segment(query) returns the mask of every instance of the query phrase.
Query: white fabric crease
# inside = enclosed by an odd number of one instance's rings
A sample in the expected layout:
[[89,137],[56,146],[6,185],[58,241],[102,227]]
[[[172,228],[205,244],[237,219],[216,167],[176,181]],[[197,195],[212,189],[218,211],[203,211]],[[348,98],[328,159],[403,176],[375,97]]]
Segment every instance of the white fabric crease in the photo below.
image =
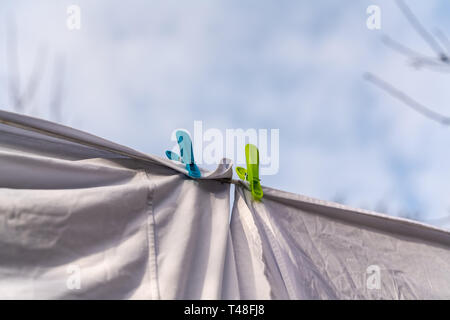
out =
[[148,155],[77,130],[38,119],[0,111],[0,299],[425,299],[450,299],[450,232],[407,220],[394,218],[264,187],[264,196],[261,202],[253,201],[245,183],[237,184],[230,223],[230,180],[232,176],[232,163],[225,160],[212,172],[203,171],[202,179],[191,180],[182,165],[156,156]]
[[[261,202],[253,202],[250,193],[245,186],[237,186],[231,224],[231,229],[239,282],[240,297],[247,299],[450,299],[450,233],[407,220],[392,218],[362,210],[351,209],[340,205],[317,200],[269,188],[264,188],[264,197]],[[377,274],[373,273],[373,268],[379,268]]]
[[[151,162],[129,159],[111,152],[0,124],[0,299],[219,299],[234,293],[229,284],[223,285],[223,276],[227,276],[225,258],[230,255],[229,222],[229,184],[207,179],[193,180],[187,177],[184,169],[149,155]],[[13,120],[33,126],[133,153],[128,149],[66,127],[18,115],[8,114]],[[206,178],[230,176],[231,167],[220,166]]]

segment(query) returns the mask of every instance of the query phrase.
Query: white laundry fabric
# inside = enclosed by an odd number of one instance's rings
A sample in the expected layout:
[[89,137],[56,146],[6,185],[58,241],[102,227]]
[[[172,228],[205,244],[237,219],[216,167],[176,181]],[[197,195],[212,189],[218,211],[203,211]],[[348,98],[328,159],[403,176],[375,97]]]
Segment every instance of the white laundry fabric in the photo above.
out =
[[254,202],[245,186],[236,186],[231,225],[234,253],[237,269],[239,290],[241,299],[450,299],[450,233],[445,231],[403,219],[399,219],[309,198],[265,187],[262,202]]
[[232,177],[231,162],[225,161],[213,172],[204,172],[201,180],[188,179],[185,167],[168,160],[144,154],[77,130],[41,120],[0,111],[0,299],[311,299],[450,299],[450,232],[409,221],[312,199],[265,187],[262,202],[253,202],[245,184],[236,186],[230,228],[229,221],[230,184],[223,181]]
[[[233,298],[237,290],[229,285],[236,283],[228,280],[223,286],[223,278],[230,279],[236,272],[226,270],[225,258],[232,253],[229,235],[229,184],[211,180],[193,180],[186,177],[184,169],[168,161],[138,153],[132,150],[75,130],[37,119],[1,112],[1,119],[34,127],[39,130],[64,135],[85,142],[138,155],[153,162],[134,160],[109,152],[3,124],[0,124],[0,299],[210,299]],[[231,166],[224,165],[206,177],[231,177]]]

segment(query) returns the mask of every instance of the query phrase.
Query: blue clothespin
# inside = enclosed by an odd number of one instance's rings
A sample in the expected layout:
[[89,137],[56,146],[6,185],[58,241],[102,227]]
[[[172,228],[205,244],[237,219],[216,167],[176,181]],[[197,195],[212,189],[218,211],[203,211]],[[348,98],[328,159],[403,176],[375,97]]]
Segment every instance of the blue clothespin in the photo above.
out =
[[193,146],[192,141],[188,133],[184,131],[178,130],[176,133],[177,140],[180,150],[180,155],[177,154],[171,151],[166,151],[166,156],[171,160],[177,161],[182,163],[186,165],[186,169],[190,177],[195,178],[201,178],[201,173],[199,169],[195,163],[193,151]]

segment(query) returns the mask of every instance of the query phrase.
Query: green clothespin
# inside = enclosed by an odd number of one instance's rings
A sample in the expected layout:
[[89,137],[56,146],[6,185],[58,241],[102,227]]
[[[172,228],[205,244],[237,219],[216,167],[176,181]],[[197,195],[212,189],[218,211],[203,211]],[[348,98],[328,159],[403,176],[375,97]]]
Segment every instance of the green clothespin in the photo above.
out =
[[247,169],[240,167],[236,167],[236,171],[239,177],[243,180],[249,182],[251,192],[253,197],[255,201],[259,201],[263,196],[263,191],[260,183],[259,174],[259,150],[255,145],[251,144],[247,144],[245,148],[246,159]]

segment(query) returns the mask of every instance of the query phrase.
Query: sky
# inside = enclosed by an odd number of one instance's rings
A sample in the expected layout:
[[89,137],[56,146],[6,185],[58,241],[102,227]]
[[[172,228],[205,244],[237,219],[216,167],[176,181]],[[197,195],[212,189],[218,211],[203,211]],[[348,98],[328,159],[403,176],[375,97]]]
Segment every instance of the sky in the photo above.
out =
[[[150,154],[164,156],[164,151],[172,147],[171,134],[177,127],[192,131],[196,120],[202,121],[204,129],[215,128],[225,133],[225,129],[279,129],[279,169],[277,174],[262,177],[263,185],[325,200],[337,201],[352,206],[420,220],[445,228],[450,228],[450,221],[439,220],[450,215],[450,147],[450,128],[426,119],[362,78],[365,72],[372,72],[434,110],[450,115],[450,74],[414,68],[406,58],[384,45],[381,40],[384,34],[424,54],[432,56],[433,52],[411,27],[392,0],[365,1],[341,0],[275,0],[155,1],[81,0],[77,1],[31,0],[2,0],[0,8],[0,109],[14,111],[9,84],[11,69],[8,58],[7,32],[15,26],[19,61],[21,91],[26,89],[37,55],[40,69],[36,94],[23,112],[30,115],[59,122]],[[449,3],[445,0],[406,0],[408,4],[427,28],[450,32]],[[67,29],[67,7],[73,3],[81,8],[81,30]],[[366,8],[375,4],[381,8],[381,30],[368,30]],[[57,87],[61,96],[61,116],[56,119],[50,108]]]

